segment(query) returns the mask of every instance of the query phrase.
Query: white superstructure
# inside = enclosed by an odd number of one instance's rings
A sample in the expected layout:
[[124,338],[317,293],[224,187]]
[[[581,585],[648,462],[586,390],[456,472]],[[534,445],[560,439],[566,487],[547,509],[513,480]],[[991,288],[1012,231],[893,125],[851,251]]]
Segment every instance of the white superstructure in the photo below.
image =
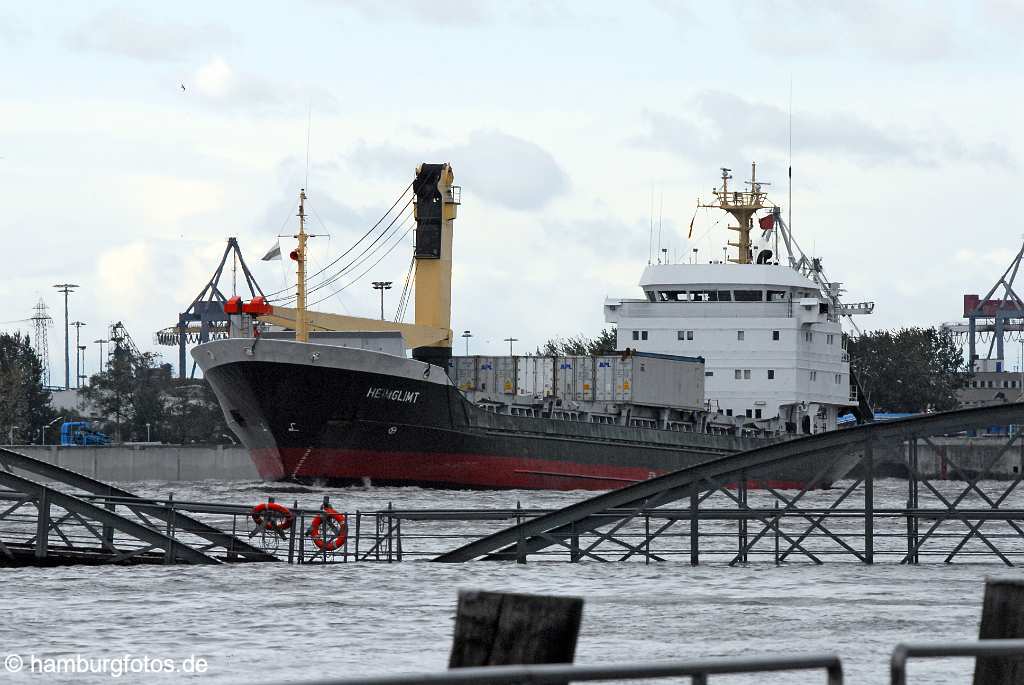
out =
[[[751,192],[727,192],[728,170],[723,170],[723,191],[714,191],[720,202],[714,205],[740,219],[740,239],[731,245],[738,248],[738,256],[727,263],[650,264],[639,282],[645,296],[641,299],[607,299],[604,306],[605,320],[617,326],[617,349],[705,358],[705,391],[711,410],[756,421],[778,420],[789,432],[812,433],[835,429],[837,415],[858,403],[851,385],[850,369],[840,317],[853,313],[870,313],[873,304],[845,306],[838,301],[839,286],[824,279],[819,260],[809,260],[800,253],[776,209],[766,204],[758,183],[751,182]],[[759,221],[763,232],[757,263],[752,259],[758,248],[749,235],[756,210],[769,209],[773,213]],[[779,235],[771,231],[779,231],[789,254],[788,263],[778,264]]]

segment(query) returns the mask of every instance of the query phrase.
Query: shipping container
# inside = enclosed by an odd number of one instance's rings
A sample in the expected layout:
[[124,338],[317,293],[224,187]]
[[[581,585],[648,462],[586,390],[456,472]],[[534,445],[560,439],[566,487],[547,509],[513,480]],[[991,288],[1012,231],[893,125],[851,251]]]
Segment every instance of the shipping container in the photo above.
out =
[[518,385],[518,391],[520,395],[527,395],[538,398],[550,397],[553,393],[553,377],[554,359],[550,357],[536,356],[516,357]]
[[588,402],[631,403],[642,405],[701,409],[704,404],[704,361],[698,357],[686,357],[638,352],[630,355],[535,357],[492,357],[482,356],[453,358],[448,365],[452,379],[459,389],[493,395],[515,395],[539,398],[555,397],[565,401]]

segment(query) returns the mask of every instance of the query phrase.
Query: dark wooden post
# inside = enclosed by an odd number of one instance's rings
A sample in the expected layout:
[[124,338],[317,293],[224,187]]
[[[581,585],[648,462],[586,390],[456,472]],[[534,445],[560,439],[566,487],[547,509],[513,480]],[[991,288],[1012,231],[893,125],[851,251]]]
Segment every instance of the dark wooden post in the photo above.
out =
[[583,604],[583,598],[472,591],[461,591],[459,595],[453,644],[449,664],[450,668],[502,665],[568,663],[573,663]]
[[[979,635],[980,640],[995,639],[1017,639],[1024,638],[1024,579],[996,579],[988,578],[986,584]],[[1021,658],[997,657],[977,657],[973,685],[1010,685],[1024,682],[1024,662]]]

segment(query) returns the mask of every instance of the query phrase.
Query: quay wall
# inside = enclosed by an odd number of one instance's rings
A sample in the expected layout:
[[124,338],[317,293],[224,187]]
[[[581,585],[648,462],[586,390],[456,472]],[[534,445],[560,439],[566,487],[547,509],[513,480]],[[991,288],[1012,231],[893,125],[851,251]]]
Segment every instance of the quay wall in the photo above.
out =
[[[80,447],[16,445],[11,448],[27,455],[104,481],[123,482],[151,480],[173,481],[224,480],[252,481],[260,479],[246,448],[240,446],[202,445],[160,445],[148,444]],[[960,479],[972,477],[982,471],[990,461],[1004,449],[1008,438],[1004,436],[930,438],[931,445],[921,440],[918,444],[918,459],[921,477]],[[902,443],[890,446],[875,443],[876,477],[907,477],[906,448]],[[988,478],[1014,479],[1024,474],[1024,439],[1005,451],[991,468]],[[859,465],[849,476],[860,475]]]
[[[997,436],[959,437],[932,437],[927,444],[923,439],[918,442],[918,469],[920,476],[928,479],[945,478],[960,480],[974,477],[982,472],[996,456],[1004,452],[990,468],[986,479],[1017,479],[1024,471],[1024,440],[1019,441],[1009,448],[1005,449],[1010,436]],[[876,477],[908,477],[906,448],[905,442],[892,445],[876,444],[874,449]],[[859,466],[854,471],[855,475],[861,473]]]
[[37,459],[107,482],[124,482],[154,480],[170,481],[229,480],[260,480],[247,450],[241,446],[201,445],[169,445],[147,444],[142,445],[84,446],[60,446],[16,445],[12,449]]

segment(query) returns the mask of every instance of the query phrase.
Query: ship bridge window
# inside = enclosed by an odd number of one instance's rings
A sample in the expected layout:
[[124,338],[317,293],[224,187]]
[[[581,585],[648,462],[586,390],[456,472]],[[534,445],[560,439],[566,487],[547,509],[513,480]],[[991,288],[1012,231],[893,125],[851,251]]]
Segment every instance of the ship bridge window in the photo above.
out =
[[735,300],[738,302],[756,302],[763,301],[763,291],[759,290],[735,290]]
[[717,291],[694,291],[690,294],[693,301],[704,302],[713,302],[718,300]]
[[786,291],[772,290],[767,290],[767,301],[784,301],[786,298]]
[[645,291],[647,298],[650,302],[654,302],[656,301],[656,297],[654,292],[652,291]]
[[727,302],[732,300],[732,295],[731,291],[727,290],[721,290],[717,291],[718,301]]

